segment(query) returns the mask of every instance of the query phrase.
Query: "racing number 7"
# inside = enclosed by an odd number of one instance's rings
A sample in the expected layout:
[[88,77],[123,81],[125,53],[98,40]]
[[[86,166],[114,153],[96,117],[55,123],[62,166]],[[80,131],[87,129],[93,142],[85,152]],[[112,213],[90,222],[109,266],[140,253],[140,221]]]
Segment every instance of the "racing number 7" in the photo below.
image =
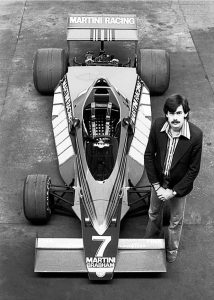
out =
[[99,247],[95,255],[95,257],[103,257],[104,252],[107,246],[110,242],[111,240],[111,236],[92,236],[92,241],[102,241],[101,245]]

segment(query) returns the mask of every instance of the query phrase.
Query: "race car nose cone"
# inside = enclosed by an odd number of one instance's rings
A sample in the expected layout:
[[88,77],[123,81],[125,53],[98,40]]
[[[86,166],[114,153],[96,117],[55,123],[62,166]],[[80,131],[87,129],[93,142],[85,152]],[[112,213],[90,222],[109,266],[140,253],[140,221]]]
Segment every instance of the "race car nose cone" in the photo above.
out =
[[105,232],[107,228],[107,225],[105,219],[103,223],[104,224],[100,224],[96,223],[94,224],[94,228],[97,232],[99,235],[103,235]]

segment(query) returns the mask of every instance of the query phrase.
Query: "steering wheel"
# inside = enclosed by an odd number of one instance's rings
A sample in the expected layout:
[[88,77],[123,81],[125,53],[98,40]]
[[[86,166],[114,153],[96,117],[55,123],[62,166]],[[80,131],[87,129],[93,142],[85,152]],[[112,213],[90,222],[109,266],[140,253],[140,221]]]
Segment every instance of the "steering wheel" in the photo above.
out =
[[85,139],[87,141],[88,141],[92,142],[94,146],[100,148],[109,147],[109,143],[112,141],[113,137],[106,135],[97,135],[94,137],[87,136]]

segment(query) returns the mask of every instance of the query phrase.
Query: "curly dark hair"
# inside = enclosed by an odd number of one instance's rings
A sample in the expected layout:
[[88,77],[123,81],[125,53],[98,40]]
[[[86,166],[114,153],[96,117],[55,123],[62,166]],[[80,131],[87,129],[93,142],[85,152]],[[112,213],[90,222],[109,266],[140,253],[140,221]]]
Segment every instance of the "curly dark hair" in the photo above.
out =
[[187,117],[186,118],[188,121],[190,108],[189,106],[187,98],[179,94],[173,94],[167,98],[164,105],[163,110],[165,115],[169,112],[174,113],[181,104],[183,108],[185,114],[188,113]]

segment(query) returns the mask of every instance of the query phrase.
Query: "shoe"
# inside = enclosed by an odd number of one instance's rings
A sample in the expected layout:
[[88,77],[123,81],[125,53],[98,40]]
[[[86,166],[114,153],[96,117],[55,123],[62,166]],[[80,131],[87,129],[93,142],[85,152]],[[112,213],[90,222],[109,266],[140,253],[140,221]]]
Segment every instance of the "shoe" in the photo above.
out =
[[166,259],[168,263],[171,263],[175,261],[177,257],[177,253],[173,253],[167,252],[166,255]]

